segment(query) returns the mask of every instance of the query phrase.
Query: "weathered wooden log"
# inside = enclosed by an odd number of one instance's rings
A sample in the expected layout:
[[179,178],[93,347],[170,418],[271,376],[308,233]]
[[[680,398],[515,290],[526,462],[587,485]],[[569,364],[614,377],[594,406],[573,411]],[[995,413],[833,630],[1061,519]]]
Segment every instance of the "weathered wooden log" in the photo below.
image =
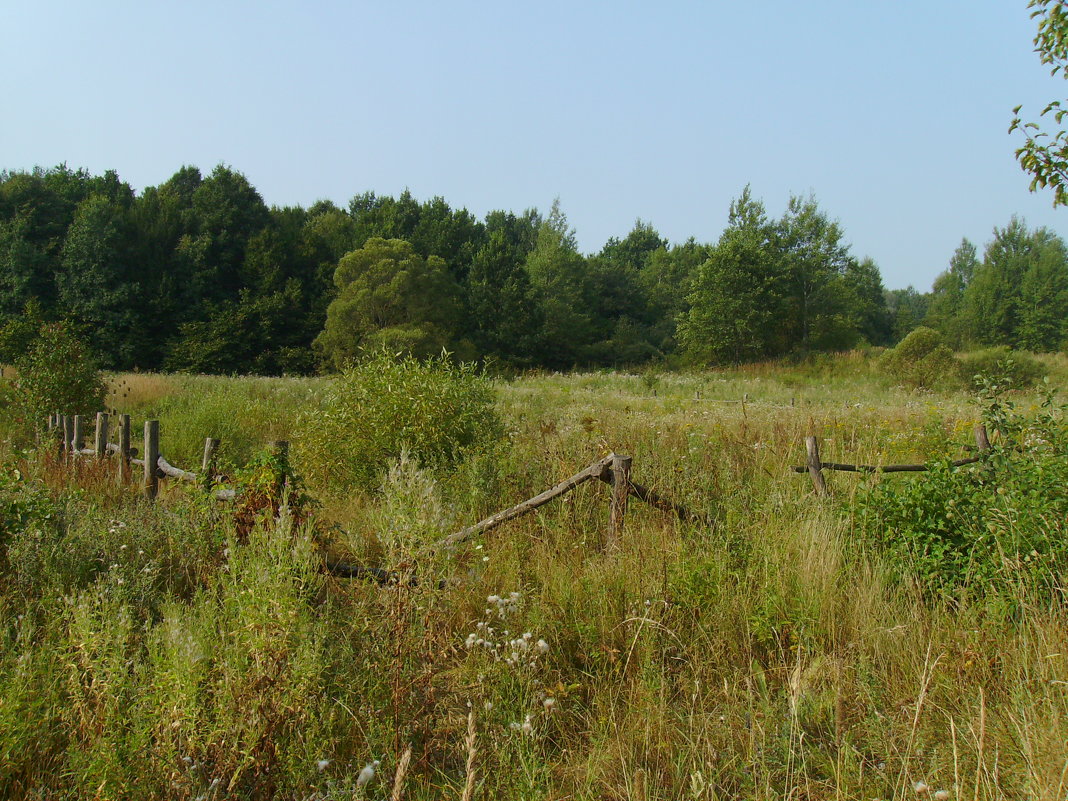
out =
[[160,472],[166,476],[172,478],[179,480],[193,482],[197,481],[197,474],[176,467],[169,464],[161,454],[157,459],[157,465]]
[[[923,472],[931,469],[926,465],[918,464],[872,465],[836,463],[830,462],[820,462],[821,468],[825,470],[872,473]],[[979,462],[982,457],[971,457],[950,462],[950,466],[958,467]],[[803,473],[809,470],[809,466],[793,466],[792,470],[799,473]]]
[[588,480],[608,473],[612,457],[609,456],[595,462],[583,470],[542,493],[521,503],[493,515],[473,525],[446,537],[433,546],[432,551],[452,547],[472,537],[490,530],[504,523],[533,511],[556,498],[569,492]]

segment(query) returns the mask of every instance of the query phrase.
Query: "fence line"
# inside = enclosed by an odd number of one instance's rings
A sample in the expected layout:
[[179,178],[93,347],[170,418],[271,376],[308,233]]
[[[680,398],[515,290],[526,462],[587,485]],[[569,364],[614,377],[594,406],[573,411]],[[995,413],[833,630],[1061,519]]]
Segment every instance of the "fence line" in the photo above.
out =
[[[216,474],[216,458],[220,443],[219,438],[206,437],[200,474],[173,465],[160,453],[160,432],[158,420],[146,420],[144,428],[144,458],[137,458],[138,450],[131,446],[131,416],[124,414],[119,416],[118,444],[108,442],[110,418],[107,412],[97,412],[93,448],[83,447],[84,420],[81,415],[52,414],[47,420],[47,429],[56,438],[59,458],[69,461],[82,457],[93,457],[100,462],[114,456],[117,460],[117,481],[124,486],[132,480],[132,467],[141,467],[143,476],[142,491],[146,498],[153,499],[158,495],[160,478],[168,478],[189,483],[199,483],[218,500],[231,501],[236,497],[236,490],[214,486],[224,477]],[[270,443],[274,453],[281,457],[280,464],[285,466],[288,453],[288,441],[280,440]],[[280,484],[285,480],[284,466],[277,480]]]
[[[822,470],[871,473],[923,472],[931,469],[926,464],[902,464],[880,465],[849,464],[820,461],[819,442],[816,436],[806,436],[805,441],[807,459],[805,465],[791,467],[793,471],[799,473],[809,472],[817,495],[828,495],[829,491]],[[991,448],[987,431],[983,424],[975,424],[974,435],[977,449],[981,455],[957,460],[950,462],[950,466],[958,467],[981,462],[983,454]]]

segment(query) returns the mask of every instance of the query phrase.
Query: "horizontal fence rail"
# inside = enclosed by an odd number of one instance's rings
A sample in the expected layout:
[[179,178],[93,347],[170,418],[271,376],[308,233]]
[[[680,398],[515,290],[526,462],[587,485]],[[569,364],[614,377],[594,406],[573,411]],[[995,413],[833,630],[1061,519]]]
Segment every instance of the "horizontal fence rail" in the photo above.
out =
[[[133,467],[140,467],[143,476],[142,491],[145,497],[152,499],[158,495],[160,480],[165,478],[190,483],[198,483],[220,501],[233,501],[237,495],[236,489],[215,486],[226,478],[216,473],[216,458],[220,444],[219,438],[206,437],[200,473],[174,466],[160,453],[160,430],[158,420],[145,421],[143,441],[143,458],[139,458],[139,450],[131,445],[131,416],[124,414],[119,416],[118,443],[108,442],[110,418],[104,411],[96,414],[94,444],[92,448],[84,447],[84,418],[80,415],[53,414],[48,418],[47,427],[56,437],[59,457],[69,461],[83,457],[92,457],[97,460],[114,459],[118,483],[125,485],[133,479]],[[282,457],[283,465],[288,454],[288,441],[276,441],[270,444],[273,451]]]
[[[806,436],[805,441],[807,459],[805,465],[792,467],[793,472],[810,474],[816,493],[826,496],[829,492],[823,472],[825,470],[866,473],[924,472],[931,468],[926,464],[902,464],[880,465],[850,464],[821,461],[818,438],[814,436]],[[977,424],[974,430],[976,448],[981,455],[952,461],[948,464],[952,467],[959,467],[980,462],[983,453],[990,450],[990,442],[985,426]]]

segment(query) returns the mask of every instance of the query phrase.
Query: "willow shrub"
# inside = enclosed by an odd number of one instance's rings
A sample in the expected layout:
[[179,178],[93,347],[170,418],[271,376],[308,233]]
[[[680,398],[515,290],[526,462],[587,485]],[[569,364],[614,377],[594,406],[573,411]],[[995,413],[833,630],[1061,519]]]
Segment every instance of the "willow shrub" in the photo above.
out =
[[503,428],[494,406],[494,393],[488,380],[471,364],[455,364],[445,355],[425,360],[378,351],[345,369],[324,392],[316,409],[301,413],[297,426],[296,456],[300,467],[310,484],[336,489],[355,487],[367,490],[375,488],[388,464],[403,454],[431,470],[453,466],[469,454],[489,446],[502,435]]

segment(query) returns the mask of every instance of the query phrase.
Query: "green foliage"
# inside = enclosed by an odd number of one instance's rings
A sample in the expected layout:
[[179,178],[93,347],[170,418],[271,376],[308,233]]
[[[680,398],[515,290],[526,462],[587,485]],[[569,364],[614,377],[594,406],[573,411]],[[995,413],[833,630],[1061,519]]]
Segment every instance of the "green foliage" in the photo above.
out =
[[992,378],[1008,389],[1026,389],[1034,386],[1043,376],[1044,366],[1028,352],[1014,351],[1006,347],[995,347],[964,354],[960,359],[960,371],[965,382],[974,390],[980,390],[984,382]]
[[941,335],[935,330],[922,326],[915,329],[894,348],[885,352],[880,360],[880,366],[884,373],[894,380],[914,388],[930,388],[947,381],[953,381],[957,374],[957,365],[951,350],[942,343]]
[[[1052,188],[1054,206],[1068,205],[1068,133],[1062,128],[1065,115],[1068,111],[1059,100],[1052,100],[1039,114],[1054,124],[1052,131],[1046,131],[1036,122],[1024,122],[1020,116],[1021,105],[1016,107],[1009,132],[1020,131],[1025,135],[1024,144],[1016,150],[1016,156],[1022,169],[1032,175],[1031,192],[1041,188]],[[1030,0],[1031,17],[1038,21],[1038,30],[1033,40],[1042,63],[1049,67],[1051,75],[1068,79],[1068,72],[1064,69],[1068,61],[1068,11],[1060,0]]]
[[444,261],[438,257],[424,258],[415,252],[411,244],[403,240],[372,238],[360,249],[347,254],[339,263],[333,279],[340,293],[327,310],[326,326],[315,343],[327,363],[339,369],[359,354],[361,349],[378,347],[393,348],[425,358],[451,345],[455,341],[460,315],[459,289],[448,272]]
[[888,338],[889,321],[881,282],[876,266],[869,260],[858,262],[849,252],[841,227],[817,207],[816,200],[793,197],[780,220],[768,220],[763,204],[752,199],[748,187],[731,206],[729,226],[694,279],[688,299],[690,308],[679,324],[679,342],[691,360],[704,364],[749,361],[788,354],[842,350],[852,347],[862,339],[879,344]]
[[1055,404],[1052,390],[1044,393],[1039,414],[1032,419],[1016,412],[1012,403],[1003,397],[1005,386],[984,381],[984,420],[995,444],[978,464],[953,469],[947,462],[930,464],[930,470],[914,480],[890,477],[862,492],[856,502],[857,527],[869,545],[884,555],[891,572],[899,581],[916,584],[934,596],[959,601],[965,597],[1048,598],[1054,596],[1068,566],[1068,540],[1065,522],[1068,511],[1068,430],[1063,407]]
[[455,364],[446,354],[425,360],[378,350],[347,368],[329,385],[317,409],[303,413],[298,423],[297,454],[304,473],[314,480],[336,489],[352,486],[373,490],[388,463],[406,453],[423,467],[438,468],[453,464],[501,434],[491,386],[470,364]]
[[43,427],[48,414],[54,413],[90,415],[103,409],[105,384],[88,349],[81,340],[74,335],[69,325],[62,323],[49,323],[41,327],[36,338],[25,353],[15,361],[18,374],[13,386],[12,397],[14,406],[24,425],[34,430]]

